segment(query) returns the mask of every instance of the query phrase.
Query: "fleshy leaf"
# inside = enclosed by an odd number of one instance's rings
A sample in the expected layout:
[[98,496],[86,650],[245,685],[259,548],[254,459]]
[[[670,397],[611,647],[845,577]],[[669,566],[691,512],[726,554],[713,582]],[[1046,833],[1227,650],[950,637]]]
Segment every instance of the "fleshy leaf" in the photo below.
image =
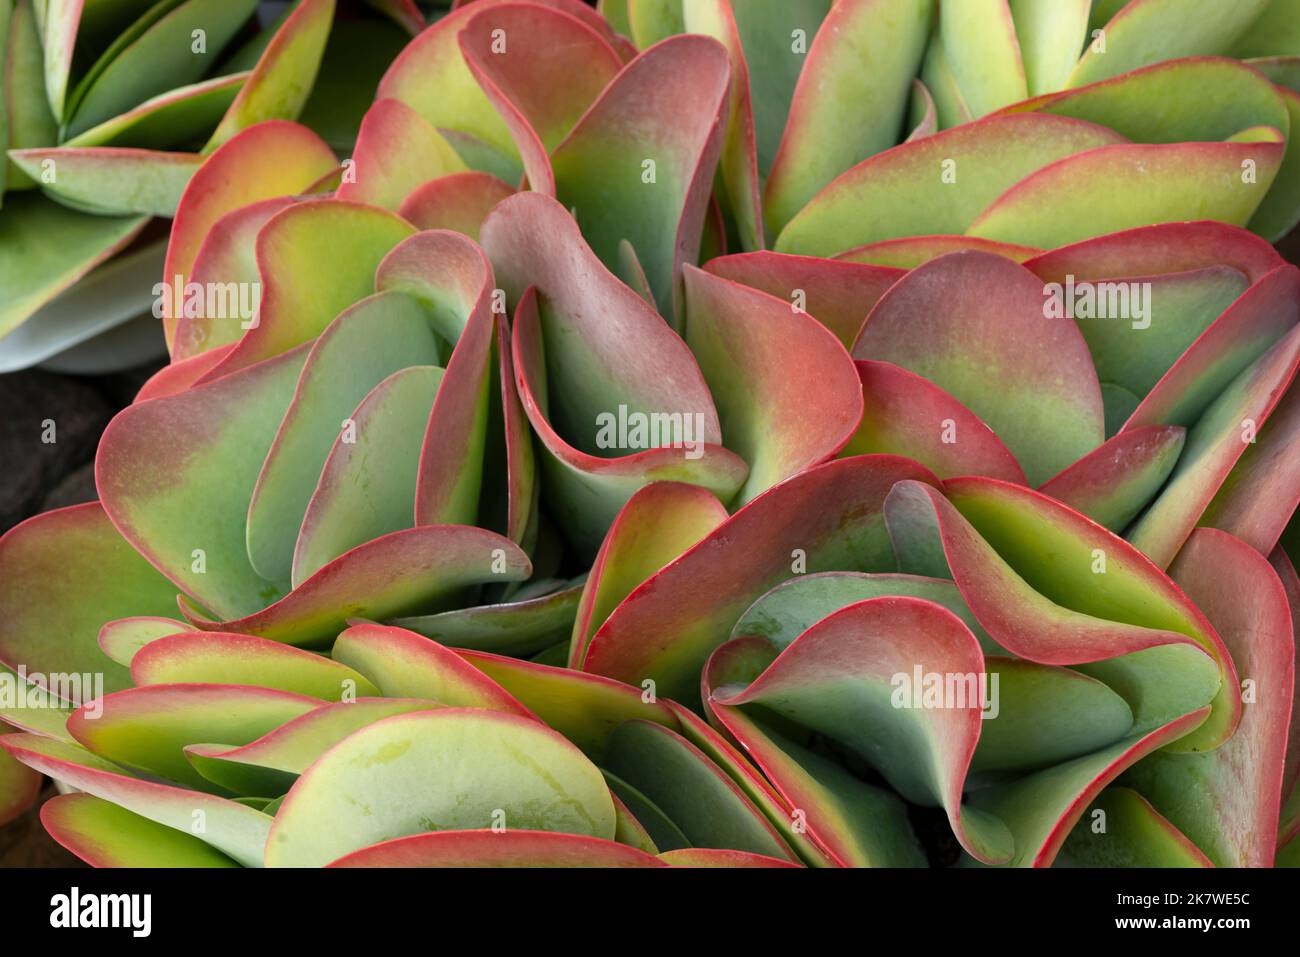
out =
[[200,140],[213,128],[236,98],[249,78],[249,72],[239,72],[206,80],[163,93],[64,142],[67,147],[126,146],[148,149],[163,149]]
[[[451,12],[431,25],[406,47],[388,69],[379,85],[377,97],[398,99],[415,109],[428,123],[441,132],[452,130],[466,135],[513,161],[517,155],[509,130],[495,110],[465,62],[457,41],[458,34],[482,8],[479,4]],[[470,167],[481,168],[470,160]]]
[[[66,121],[67,135],[75,136],[168,89],[200,80],[256,8],[256,0],[186,0],[180,3],[157,6],[127,29],[110,47],[71,93],[66,109],[61,114]],[[197,24],[204,30],[204,44],[198,49],[191,35]],[[50,11],[46,13],[48,51]]]
[[1186,430],[1176,426],[1150,426],[1120,433],[1040,486],[1040,490],[1114,532],[1121,533],[1159,491],[1176,465],[1186,437]]
[[903,454],[929,468],[940,479],[958,475],[979,474],[1021,484],[1027,481],[1015,457],[984,422],[953,397],[928,380],[889,362],[859,360],[856,364],[864,396],[864,414],[857,430],[844,448],[841,455],[878,454]]
[[[788,121],[766,182],[764,201],[767,228],[775,235],[827,184],[860,161],[896,145],[913,78],[919,69],[929,33],[933,6],[928,0],[850,0],[833,5],[812,41],[792,99]],[[941,7],[945,16],[955,4],[950,0]]]
[[1300,435],[1300,392],[1293,383],[1262,428],[1245,450],[1199,519],[1198,524],[1221,529],[1246,542],[1262,554],[1270,554],[1300,502],[1300,451],[1297,446]]
[[742,247],[750,251],[764,248],[761,193],[758,169],[755,121],[749,70],[736,19],[730,0],[698,0],[683,4],[684,27],[689,32],[711,36],[726,47],[730,62],[730,88],[720,166],[720,175],[728,210],[735,221]]
[[[1207,218],[1243,226],[1248,223],[1276,177],[1285,147],[1281,133],[1269,127],[1247,141],[1212,143],[1127,144],[1098,148],[1067,157],[1026,176],[991,203],[969,226],[969,234],[1000,241],[1052,247],[1146,224]],[[1104,206],[1090,199],[1104,188],[1108,198]],[[1243,171],[1248,168],[1258,170],[1248,178]]]
[[98,502],[43,513],[13,528],[0,541],[0,606],[6,610],[0,618],[0,659],[14,667],[25,665],[30,672],[102,674],[106,691],[114,691],[129,686],[128,671],[105,656],[97,642],[100,626],[107,620],[139,615],[162,615],[175,610],[176,587],[160,575],[121,537]]
[[182,631],[150,642],[133,657],[130,664],[132,677],[137,686],[179,683],[198,683],[257,686],[337,702],[349,695],[376,695],[380,692],[367,678],[343,664],[326,657],[294,648],[281,643],[242,634]]
[[554,195],[555,185],[548,154],[561,142],[622,67],[621,59],[600,33],[582,21],[558,9],[538,5],[509,3],[488,8],[469,21],[457,38],[462,55],[483,90],[509,128],[523,162],[530,188]]
[[[946,499],[920,482],[899,483],[886,502],[886,518],[904,569],[915,563],[916,547],[930,550],[923,563],[933,575],[950,572],[975,616],[998,644],[1021,658],[1045,664],[1073,666],[1112,685],[1134,707],[1135,733],[1146,733],[1214,701],[1214,715],[1178,746],[1180,750],[1207,750],[1224,742],[1240,720],[1241,708],[1232,661],[1210,623],[1188,598],[1136,549],[1083,516],[1038,492],[984,478],[948,479]],[[1097,587],[1096,579],[1104,574],[1105,589]]]
[[[418,233],[398,245],[381,263],[374,280],[377,289],[401,291],[423,304],[435,331],[454,347],[435,396],[423,438],[414,503],[414,516],[417,524],[472,523],[478,514],[484,474],[493,366],[493,350],[505,348],[492,317],[493,278],[491,267],[483,250],[463,236],[447,231]],[[525,484],[524,462],[510,461],[511,496]],[[512,499],[510,506],[523,510],[526,506]],[[503,402],[518,403],[512,395],[503,397]],[[446,454],[447,449],[459,450],[453,455]]]
[[[1167,568],[1226,479],[1267,420],[1300,369],[1300,325],[1231,382],[1230,386],[1215,400],[1188,433],[1182,455],[1162,493],[1132,528],[1129,539],[1158,565]],[[1144,410],[1140,407],[1125,429],[1132,429]]]
[[643,851],[604,839],[574,834],[524,830],[495,831],[489,828],[435,832],[397,838],[351,852],[330,863],[327,867],[470,868],[596,868],[661,867],[669,864]]
[[61,148],[10,150],[10,159],[22,170],[42,182],[44,169],[53,170],[55,178],[44,187],[48,195],[71,208],[101,215],[151,215],[168,217],[174,215],[185,186],[200,164],[201,158],[195,154],[106,147]]
[[335,0],[300,0],[284,20],[266,46],[237,97],[214,130],[204,150],[208,154],[244,129],[264,121],[277,119],[292,120],[298,118],[312,91],[333,21],[335,8]]
[[[740,708],[725,706],[710,698],[710,710],[722,726],[740,742],[778,788],[786,804],[802,813],[799,822],[835,864],[842,866],[921,866],[925,859],[906,819],[906,807],[896,794],[862,781],[834,762],[757,723]],[[720,647],[711,662],[741,646],[764,644],[754,639],[742,639]],[[769,647],[761,668],[775,655]]]
[[[1076,274],[1063,284],[1052,277],[1054,295],[1060,294],[1065,312],[1073,318],[1087,342],[1100,380],[1119,386],[1138,396],[1145,396],[1198,338],[1247,288],[1247,279],[1241,272],[1225,265],[1145,277],[1099,277],[1095,280]],[[1038,271],[1032,260],[1028,268]]]
[[1248,545],[1217,529],[1199,529],[1191,535],[1170,570],[1173,578],[1203,610],[1221,634],[1243,680],[1242,690],[1231,689],[1247,701],[1238,731],[1221,747],[1205,754],[1156,754],[1131,770],[1125,779],[1220,867],[1271,867],[1277,843],[1287,725],[1294,693],[1295,649],[1287,596],[1267,560]]
[[509,829],[558,831],[606,839],[613,838],[615,818],[612,800],[598,770],[576,748],[538,722],[517,716],[472,709],[448,709],[390,717],[361,729],[325,753],[296,782],[278,812],[266,848],[267,866],[318,866],[376,842],[432,830],[461,830],[491,827],[499,820]]
[[[368,297],[343,311],[314,342],[304,362],[293,394],[262,464],[247,510],[247,547],[249,562],[263,577],[283,588],[298,584],[352,546],[412,524],[414,464],[409,475],[410,494],[393,504],[406,512],[405,524],[386,529],[336,550],[314,539],[320,515],[301,537],[300,532],[324,465],[344,433],[358,446],[369,441],[358,416],[358,406],[378,383],[409,365],[436,364],[440,355],[439,343],[421,306],[413,298],[394,292]],[[350,516],[353,521],[366,521],[370,510]],[[427,406],[418,423],[420,432],[429,415]]]
[[1186,736],[1206,718],[1207,707],[1176,719],[1149,732],[1131,736],[1118,743],[1089,755],[1030,774],[1009,784],[992,786],[972,792],[970,803],[974,808],[994,815],[1004,821],[1014,837],[1016,851],[1010,866],[1050,866],[1071,831],[1093,799],[1125,770],[1163,746]]
[[353,549],[328,564],[279,601],[236,621],[212,621],[186,613],[191,622],[203,630],[244,632],[296,645],[320,644],[340,632],[349,617],[382,619],[424,611],[461,593],[463,588],[480,583],[525,580],[532,571],[527,556],[510,540],[483,529],[452,525],[426,525],[391,533]]
[[643,50],[671,36],[686,32],[682,0],[626,0],[627,14],[630,31],[629,35],[639,49]]
[[218,796],[130,776],[115,765],[74,744],[27,734],[0,736],[0,746],[27,765],[63,783],[178,831],[191,834],[196,813],[201,812],[206,822],[202,840],[245,867],[260,867],[272,818],[261,812]]
[[975,119],[973,112],[967,103],[948,62],[942,37],[938,32],[933,32],[922,65],[920,78],[930,92],[936,105],[937,121],[941,129],[959,126]]
[[438,178],[422,185],[407,195],[398,211],[401,216],[422,230],[449,229],[462,233],[477,241],[482,223],[492,208],[515,191],[512,187],[488,173],[471,171]]
[[853,604],[824,618],[793,642],[749,686],[715,688],[711,700],[726,707],[757,706],[823,734],[866,757],[901,795],[913,802],[944,807],[957,838],[970,853],[988,863],[1001,863],[1012,855],[1011,837],[997,820],[962,806],[962,787],[980,736],[984,701],[982,690],[958,706],[942,709],[899,708],[896,675],[914,672],[980,676],[984,670],[983,654],[975,637],[955,615],[938,605],[908,597],[884,597]]
[[0,218],[0,337],[9,334],[35,312],[129,243],[140,233],[148,219],[144,217],[88,216],[68,208],[36,192],[12,194],[5,197],[4,214]]
[[[484,225],[483,240],[507,296],[519,303],[512,332],[515,373],[525,411],[545,450],[541,465],[555,489],[551,512],[564,520],[565,532],[584,550],[593,553],[616,513],[636,489],[655,480],[683,481],[703,486],[726,501],[744,481],[745,465],[737,456],[717,446],[721,437],[712,398],[690,350],[637,294],[610,274],[587,248],[573,219],[553,200],[536,193],[522,193],[501,202]],[[680,423],[679,434],[667,435],[649,436],[649,422]],[[647,422],[639,437],[629,428],[625,440],[616,431],[620,419]]]
[[1105,44],[1097,50],[1089,45],[1071,73],[1066,85],[1075,87],[1143,67],[1155,61],[1188,56],[1227,52],[1268,4],[1270,0],[1243,0],[1228,5],[1212,0],[1192,0],[1186,3],[1175,0],[1137,0],[1123,7],[1104,27]]
[[[223,346],[232,347],[242,338],[248,325],[255,320],[260,302],[261,287],[256,256],[256,239],[262,228],[273,216],[298,200],[291,197],[276,197],[244,205],[224,215],[214,223],[198,249],[185,284],[178,284],[175,277],[165,281],[170,288],[164,295],[163,314],[176,316],[172,347],[172,368],[190,358],[206,353],[210,355]],[[202,378],[226,357],[228,348],[219,356],[213,356],[202,372],[190,378],[190,384]],[[186,288],[202,290],[203,295],[188,296]]]
[[236,747],[207,744],[188,745],[184,750],[191,765],[207,780],[240,794],[281,796],[290,788],[298,776],[326,751],[360,728],[394,715],[440,708],[439,703],[417,699],[393,698],[358,698],[354,700],[319,707],[281,725],[251,743]]
[[760,495],[674,562],[633,590],[592,637],[582,668],[637,685],[652,678],[660,695],[691,703],[698,696],[697,677],[710,652],[725,639],[732,624],[759,595],[798,572],[832,570],[887,570],[896,565],[881,514],[885,495],[900,480],[938,481],[920,465],[896,456],[863,456],[831,462],[805,471]]
[[[1103,791],[1094,801],[1071,832],[1061,850],[1057,865],[1115,868],[1190,867],[1209,867],[1213,865],[1200,849],[1158,812],[1137,792],[1125,787],[1113,786]],[[1106,820],[1106,827],[1100,831],[1093,827],[1093,822],[1100,819]],[[1105,818],[1094,817],[1099,811]]]
[[[1008,112],[1034,111],[1077,118],[1109,127],[1131,141],[1145,143],[1205,142],[1228,139],[1247,127],[1270,126],[1286,131],[1288,119],[1277,90],[1252,69],[1234,60],[1214,57],[1197,57],[1160,62],[1110,79],[1017,103]],[[1156,100],[1163,105],[1157,112],[1142,107]]]
[[650,800],[678,827],[692,846],[738,850],[795,860],[793,854],[773,825],[730,779],[697,748],[678,733],[659,724],[638,720],[625,723],[612,734],[603,765]]
[[1133,712],[1123,697],[1099,679],[1070,668],[1049,666],[1007,657],[985,657],[985,681],[994,687],[997,697],[986,711],[988,717],[970,768],[973,776],[996,775],[1003,772],[1023,773],[1086,755],[1112,744],[1129,734],[1133,726]]
[[465,164],[444,137],[409,106],[397,99],[378,99],[368,110],[361,125],[352,159],[352,165],[335,195],[338,199],[364,203],[395,211],[416,187],[430,180],[466,171]]
[[1049,115],[1024,114],[990,117],[893,148],[868,159],[838,177],[814,197],[781,232],[774,247],[778,252],[830,256],[865,244],[898,237],[964,233],[991,202],[1030,173],[1074,153],[1123,141],[1117,133],[1092,123]]
[[422,436],[444,371],[434,366],[413,365],[393,373],[370,391],[347,420],[356,433],[346,436],[340,430],[321,471],[319,481],[305,512],[293,557],[293,580],[298,583],[350,549],[388,533],[412,526]]
[[33,0],[37,24],[42,35],[44,51],[44,70],[45,86],[51,112],[58,121],[63,119],[78,30],[83,13],[84,0],[46,0],[37,6],[37,0]]
[[[0,38],[0,86],[4,88],[5,116],[0,122],[0,131],[7,149],[51,146],[59,141],[58,124],[52,115],[44,81],[44,63],[43,40],[32,0],[18,0],[9,4],[3,17],[3,34]],[[32,185],[7,159],[0,161],[0,197],[6,189]]]
[[972,116],[978,118],[1004,106],[1024,99],[1027,95],[1026,74],[1012,10],[1007,0],[947,0],[940,7],[938,36],[942,42],[947,65],[953,80]]
[[1296,134],[1300,129],[1300,91],[1279,85],[1278,90],[1286,106],[1289,118],[1287,147],[1281,166],[1271,188],[1249,223],[1250,229],[1273,241],[1280,241],[1291,232],[1300,220],[1300,149],[1296,145]]
[[612,733],[627,721],[649,721],[675,730],[679,724],[671,709],[653,696],[647,696],[644,691],[601,676],[474,651],[459,651],[461,657],[514,696],[542,720],[571,741],[595,761],[602,761]]
[[913,270],[880,299],[867,320],[852,352],[856,358],[886,360],[933,381],[987,423],[1017,458],[1031,482],[1042,482],[1096,447],[1104,439],[1104,410],[1095,371],[1084,340],[1068,319],[1047,317],[1043,283],[1025,268],[1002,257],[978,250],[945,255]]
[[562,586],[551,582],[552,588],[535,593],[530,582],[528,594],[522,591],[511,596],[509,601],[453,610],[425,616],[394,619],[389,623],[422,635],[448,647],[523,657],[542,651],[568,639],[573,629],[584,587],[582,583]]
[[[96,463],[96,477],[105,510],[134,547],[181,589],[219,615],[233,617],[248,614],[280,596],[280,589],[256,573],[249,561],[245,538],[245,519],[256,478],[294,388],[306,351],[302,348],[173,396],[134,405],[115,418],[104,433]],[[128,609],[107,619],[148,612]]]
[[333,656],[337,661],[355,668],[373,680],[384,696],[426,699],[452,707],[480,708],[531,717],[531,713],[503,688],[466,662],[456,653],[429,639],[401,628],[371,624],[354,624],[338,636],[333,648]]
[[98,631],[98,643],[106,655],[114,661],[129,668],[136,653],[149,643],[158,639],[188,631],[194,631],[192,626],[172,618],[160,616],[134,616],[106,622]]
[[239,866],[234,860],[191,834],[160,824],[108,801],[88,794],[64,794],[51,799],[41,808],[41,822],[54,840],[93,867],[116,868],[229,868]]
[[68,732],[85,748],[120,765],[143,770],[200,790],[209,789],[206,781],[192,769],[182,750],[186,745],[206,740],[235,745],[247,744],[275,728],[318,707],[319,699],[263,687],[216,684],[158,684],[120,690],[83,706],[68,719]]
[[396,215],[376,207],[332,199],[318,199],[293,204],[272,217],[257,236],[256,253],[262,292],[257,317],[231,352],[208,376],[209,380],[281,354],[317,337],[340,312],[374,292],[374,272],[391,248],[415,232],[413,227]]
[[[201,244],[217,220],[233,210],[264,199],[298,194],[337,166],[337,159],[323,141],[307,128],[285,121],[270,121],[242,131],[209,156],[190,181],[180,201],[169,240],[164,281],[171,283],[179,275],[184,286]],[[164,311],[164,326],[170,341],[178,318],[173,311]]]
[[[741,505],[793,474],[831,458],[849,439],[862,417],[862,391],[847,351],[828,329],[782,300],[688,266],[686,270],[686,340],[707,380],[729,448],[741,455],[749,465],[749,473],[734,502]],[[805,385],[812,380],[819,384],[811,395]]]
[[681,265],[696,262],[713,172],[721,149],[723,112],[729,97],[729,62],[725,48],[712,38],[694,35],[674,36],[640,55],[619,74],[551,156],[557,195],[564,207],[573,209],[586,239],[603,262],[612,268],[618,261],[619,243],[626,238],[633,245],[660,308],[669,319],[680,314]]
[[720,257],[710,261],[703,267],[706,272],[749,286],[790,302],[792,308],[798,307],[832,331],[846,349],[852,346],[868,313],[884,293],[905,274],[904,269],[761,251]]
[[1191,428],[1232,384],[1234,380],[1278,343],[1300,320],[1300,270],[1283,262],[1257,280],[1180,356],[1144,398],[1125,423],[1126,429],[1151,424],[1175,424]]
[[1062,88],[1086,40],[1091,0],[1008,0],[1014,24],[1014,32],[1023,61],[1024,74],[1028,95],[1034,96]]
[[570,645],[569,666],[580,668],[592,636],[621,602],[639,585],[697,543],[728,518],[727,509],[706,489],[679,483],[661,482],[648,485],[634,493],[616,517],[600,547],[583,590]]

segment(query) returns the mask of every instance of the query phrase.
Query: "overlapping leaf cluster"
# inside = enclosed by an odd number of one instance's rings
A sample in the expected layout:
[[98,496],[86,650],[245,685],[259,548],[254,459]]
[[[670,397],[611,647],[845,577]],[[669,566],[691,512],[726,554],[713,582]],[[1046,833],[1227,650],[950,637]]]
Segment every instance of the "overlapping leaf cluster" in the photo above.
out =
[[[307,105],[329,48],[334,61],[348,57],[348,72],[341,82],[337,61],[327,65],[325,92],[337,95],[348,83],[366,89],[365,45],[392,50],[392,37],[418,33],[425,19],[410,0],[375,0],[391,20],[364,19],[349,9],[334,31],[336,0],[302,0],[286,9],[265,7],[253,0],[5,0],[0,7],[0,144],[9,152],[0,170],[0,340],[16,334],[0,352],[0,369],[37,362],[134,317],[148,302],[148,284],[139,292],[141,269],[156,273],[158,265],[148,253],[159,230],[150,226],[152,217],[172,217],[186,183],[208,155],[245,128],[268,119],[297,119]],[[334,102],[328,118],[313,114],[313,122],[330,136],[346,141],[352,113],[348,102]],[[89,274],[85,295],[44,310]],[[88,307],[99,313],[89,320],[76,314]]]
[[[1300,273],[1269,246],[1300,219],[1300,162],[1291,149],[1299,42],[1281,28],[1293,3],[1076,3],[637,1],[473,1],[426,29],[389,68],[346,162],[306,127],[275,120],[241,130],[205,158],[178,201],[165,272],[189,289],[163,317],[173,360],[107,429],[95,465],[101,502],[37,516],[0,541],[0,660],[29,674],[102,673],[108,694],[83,704],[41,696],[1,710],[13,809],[46,773],[71,791],[43,808],[50,833],[93,864],[300,865],[1268,865],[1296,858],[1300,751],[1292,704],[1300,583],[1288,552],[1300,483]],[[1049,308],[1064,289],[1132,293],[1123,314]],[[258,288],[252,317],[215,306],[202,290]],[[653,443],[607,433],[610,420],[672,426]]]

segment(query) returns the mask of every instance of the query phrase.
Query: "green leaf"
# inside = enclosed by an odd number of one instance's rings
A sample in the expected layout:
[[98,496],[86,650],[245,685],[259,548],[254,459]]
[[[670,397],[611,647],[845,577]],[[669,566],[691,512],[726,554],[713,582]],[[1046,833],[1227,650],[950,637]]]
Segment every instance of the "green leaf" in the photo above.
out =
[[693,846],[739,850],[793,860],[791,851],[772,825],[735,784],[697,748],[675,732],[652,722],[630,721],[614,731],[603,765],[661,809]]
[[279,810],[265,849],[267,866],[320,866],[352,851],[388,839],[430,831],[485,829],[498,822],[509,830],[548,830],[612,840],[616,823],[612,800],[597,768],[563,738],[531,719],[473,709],[449,709],[390,717],[359,730],[328,751],[299,778]]
[[36,193],[10,193],[0,214],[0,337],[7,335],[39,309],[132,241],[144,227],[148,217],[112,217],[87,215],[77,212]]
[[[0,541],[0,604],[6,611],[0,619],[0,657],[11,666],[25,665],[30,672],[102,674],[107,692],[129,686],[127,670],[106,657],[96,641],[103,622],[134,615],[160,615],[175,611],[176,589],[124,540],[99,504],[93,503],[44,513],[11,529]],[[113,568],[113,576],[103,575],[105,568]]]
[[91,866],[115,868],[227,868],[239,866],[234,860],[192,835],[158,823],[108,801],[86,794],[64,794],[52,799],[42,807],[42,823],[55,840]]
[[[72,93],[67,107],[62,113],[66,120],[66,135],[75,136],[170,89],[199,81],[215,62],[217,57],[255,10],[257,0],[186,0],[178,5],[163,0],[110,47]],[[47,52],[49,45],[49,16],[47,12]]]

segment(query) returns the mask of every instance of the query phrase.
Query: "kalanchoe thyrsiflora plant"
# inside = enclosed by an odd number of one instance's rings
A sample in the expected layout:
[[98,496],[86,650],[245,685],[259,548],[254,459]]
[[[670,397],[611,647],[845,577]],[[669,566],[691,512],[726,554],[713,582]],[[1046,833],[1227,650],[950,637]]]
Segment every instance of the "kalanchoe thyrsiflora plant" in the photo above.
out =
[[[389,69],[350,158],[300,125],[252,125],[211,153],[181,196],[167,254],[171,362],[106,431],[96,462],[100,502],[45,514],[0,540],[0,660],[19,673],[2,715],[6,807],[17,810],[47,773],[69,791],[42,808],[58,841],[96,865],[1268,865],[1295,861],[1300,744],[1292,721],[1299,580],[1287,528],[1300,497],[1300,272],[1242,227],[1266,199],[1270,178],[1135,182],[1127,158],[1069,182],[1122,197],[1100,226],[1038,202],[1006,201],[1000,236],[967,235],[1031,145],[1066,131],[1069,156],[1113,149],[1122,100],[1086,101],[1091,120],[1032,109],[928,134],[864,162],[795,217],[824,249],[724,252],[742,215],[709,197],[718,169],[725,184],[738,61],[709,36],[671,36],[641,53],[576,2],[467,4],[422,34]],[[938,153],[978,139],[945,185]]]
[[[51,0],[2,0],[0,10],[0,145],[9,151],[0,168],[0,340],[0,370],[36,363],[149,310],[148,286],[139,277],[157,272],[161,256],[151,218],[173,216],[183,189],[204,158],[243,129],[266,119],[296,119],[307,104],[331,35],[336,0],[303,0],[291,5],[265,6],[254,0],[164,0],[154,5]],[[339,51],[363,43],[386,45],[385,28],[351,13],[341,19],[334,40]],[[423,17],[409,0],[374,3],[413,35],[423,27]],[[40,310],[108,260],[114,261],[54,309]],[[347,82],[365,87],[365,70],[354,62]]]
[[[1228,5],[1212,0],[1134,0],[1128,3],[1073,0],[802,0],[793,3],[708,0],[605,0],[601,9],[644,49],[667,35],[689,31],[714,36],[726,46],[733,69],[721,171],[723,203],[745,248],[756,248],[765,236],[778,250],[829,256],[858,245],[928,233],[955,233],[1048,246],[1147,222],[1209,217],[1235,222],[1276,241],[1300,219],[1299,155],[1285,146],[1299,116],[1297,10],[1291,0],[1252,0]],[[1232,189],[1246,169],[1262,190]]]

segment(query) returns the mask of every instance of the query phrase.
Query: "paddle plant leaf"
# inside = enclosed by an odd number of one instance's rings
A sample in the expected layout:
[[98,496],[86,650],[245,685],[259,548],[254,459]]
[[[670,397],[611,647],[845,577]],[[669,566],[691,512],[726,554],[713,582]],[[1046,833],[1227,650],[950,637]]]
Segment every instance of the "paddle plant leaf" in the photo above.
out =
[[[1281,0],[496,0],[255,3],[250,0],[0,0],[0,368],[110,369],[145,334],[166,359],[103,430],[92,463],[96,501],[27,518],[0,537],[0,825],[27,812],[47,776],[63,791],[40,815],[52,838],[92,866],[577,867],[1293,867],[1300,859],[1300,705],[1294,679],[1300,594],[1300,277],[1292,232],[1300,216],[1300,3]],[[18,384],[4,424],[5,515],[25,516],[61,468],[87,462],[78,424]]]

